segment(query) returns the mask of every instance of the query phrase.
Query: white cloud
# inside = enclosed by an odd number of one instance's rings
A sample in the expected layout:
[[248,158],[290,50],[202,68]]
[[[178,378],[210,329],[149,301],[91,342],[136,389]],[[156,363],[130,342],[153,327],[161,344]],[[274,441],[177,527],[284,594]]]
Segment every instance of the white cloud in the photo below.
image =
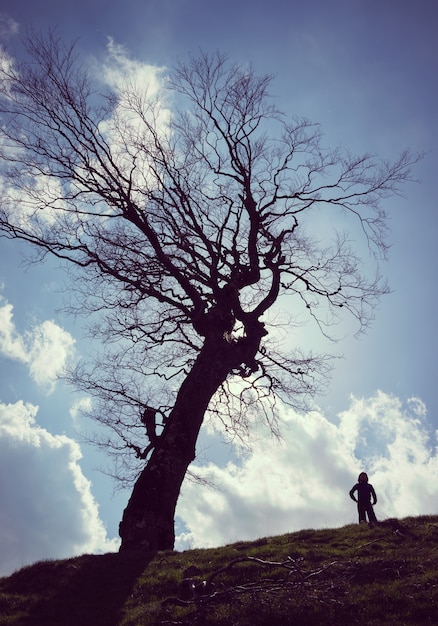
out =
[[13,306],[7,302],[0,307],[0,351],[6,357],[23,362],[27,362],[27,357],[26,350],[23,338],[17,333],[13,320]]
[[72,405],[69,412],[73,422],[76,426],[79,426],[79,422],[82,411],[86,412],[90,412],[92,408],[92,399],[90,396],[86,396],[80,398],[76,401]]
[[13,319],[13,306],[5,301],[0,307],[0,353],[9,358],[20,362],[28,366],[31,378],[48,393],[53,392],[57,377],[63,370],[69,360],[73,357],[75,341],[71,335],[52,321],[46,320],[21,334],[17,331]]
[[36,424],[37,407],[20,401],[15,404],[0,405],[0,575],[6,575],[25,564],[48,558],[63,558],[79,554],[101,551],[115,551],[119,541],[108,539],[104,526],[99,516],[98,506],[91,492],[91,483],[83,476],[79,463],[82,455],[78,443],[64,435],[53,435]]
[[321,412],[315,411],[304,418],[292,413],[285,413],[284,441],[280,444],[268,439],[258,439],[251,452],[240,464],[230,463],[223,467],[212,464],[196,469],[197,473],[216,484],[217,490],[188,482],[184,484],[177,511],[188,529],[177,538],[178,549],[222,545],[234,541],[284,533],[304,528],[336,527],[357,521],[356,507],[347,495],[361,470],[367,471],[378,495],[376,513],[379,518],[435,513],[438,500],[438,459],[435,447],[437,434],[429,433],[424,403],[417,398],[411,398],[404,406],[398,398],[379,391],[374,397],[366,399],[351,398],[350,408],[340,414],[337,424],[331,423]]
[[99,73],[106,83],[118,90],[122,90],[128,85],[134,86],[139,89],[139,93],[147,94],[150,97],[158,96],[162,88],[162,83],[161,76],[163,68],[141,62],[130,57],[129,53],[125,47],[117,43],[110,37],[107,44],[108,57],[104,66],[99,68]]
[[369,460],[368,468],[372,474],[375,485],[379,485],[379,489],[383,512],[389,517],[393,516],[400,517],[411,515],[436,513],[438,498],[438,474],[437,433],[430,431],[426,417],[426,407],[419,398],[409,398],[405,408],[398,398],[380,392],[374,397],[368,400],[352,398],[351,408],[340,416],[344,424],[354,415],[358,421],[359,430],[365,443],[362,447],[362,457],[366,455]]
[[52,321],[47,320],[36,326],[28,336],[30,339],[28,343],[30,347],[29,354],[29,368],[31,376],[39,385],[45,387],[49,390],[53,390],[56,380],[58,374],[62,372],[67,362],[73,353],[73,348],[75,341],[71,335]]
[[[138,61],[130,57],[126,49],[109,38],[107,48],[108,53],[104,63],[96,63],[95,71],[99,78],[117,94],[117,103],[111,113],[111,117],[101,122],[99,130],[104,135],[119,169],[126,172],[131,181],[131,195],[142,205],[149,188],[159,184],[152,172],[150,151],[154,149],[158,137],[165,147],[169,134],[169,122],[171,115],[165,89],[164,68]],[[99,163],[94,166],[99,169]]]
[[[43,230],[49,227],[60,227],[59,222],[62,218],[59,212],[67,207],[64,200],[61,182],[49,175],[39,172],[36,168],[32,175],[15,188],[7,176],[0,177],[0,191],[2,199],[2,209],[7,217],[8,223],[13,224],[17,229],[21,229],[36,236],[36,238],[44,237]],[[26,159],[23,148],[12,141],[0,137],[0,148],[11,157]],[[62,228],[67,231],[69,227],[67,217],[63,216],[65,221]]]

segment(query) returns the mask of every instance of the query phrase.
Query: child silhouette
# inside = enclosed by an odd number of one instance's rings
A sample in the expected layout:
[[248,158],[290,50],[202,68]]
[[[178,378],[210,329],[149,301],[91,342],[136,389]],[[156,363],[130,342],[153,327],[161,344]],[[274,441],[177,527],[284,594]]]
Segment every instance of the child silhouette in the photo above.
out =
[[[359,518],[359,523],[368,521],[366,519],[367,515],[370,526],[378,522],[372,506],[377,503],[377,497],[374,489],[372,485],[368,483],[368,476],[365,472],[361,472],[358,477],[358,481],[349,492],[350,497],[357,503]],[[353,495],[357,492],[357,498]]]

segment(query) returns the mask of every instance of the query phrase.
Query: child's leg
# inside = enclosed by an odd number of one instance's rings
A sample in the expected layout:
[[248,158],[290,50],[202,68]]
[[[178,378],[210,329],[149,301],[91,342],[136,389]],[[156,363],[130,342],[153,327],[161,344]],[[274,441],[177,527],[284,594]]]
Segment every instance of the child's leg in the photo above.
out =
[[377,519],[373,508],[373,505],[369,504],[369,505],[367,508],[368,519],[370,523],[377,523]]

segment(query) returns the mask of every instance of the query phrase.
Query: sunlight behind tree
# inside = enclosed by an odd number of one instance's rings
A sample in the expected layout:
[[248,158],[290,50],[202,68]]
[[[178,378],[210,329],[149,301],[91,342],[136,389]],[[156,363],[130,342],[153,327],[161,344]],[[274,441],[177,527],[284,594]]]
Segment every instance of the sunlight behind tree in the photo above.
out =
[[[379,271],[379,261],[387,251],[387,223],[382,201],[398,191],[418,157],[406,151],[391,164],[370,155],[352,155],[345,148],[326,149],[319,126],[303,118],[288,118],[277,109],[269,95],[271,76],[258,76],[252,68],[233,64],[222,54],[192,56],[169,73],[150,71],[150,86],[113,74],[109,87],[92,80],[74,50],[53,34],[25,39],[29,58],[14,64],[7,55],[1,65],[1,177],[0,234],[32,243],[40,261],[49,253],[70,263],[73,296],[70,311],[94,316],[91,334],[102,343],[102,352],[70,374],[71,382],[97,399],[92,417],[110,432],[97,442],[120,460],[117,471],[132,466],[138,475],[120,527],[123,548],[165,549],[174,547],[174,510],[188,466],[193,461],[198,434],[206,414],[236,436],[247,437],[250,423],[263,417],[274,433],[278,430],[276,404],[279,399],[302,411],[325,381],[329,367],[329,357],[283,349],[269,325],[268,312],[286,297],[292,320],[305,314],[324,336],[331,337],[333,327],[347,315],[356,320],[358,332],[366,329],[379,298],[389,290]],[[365,243],[366,259],[353,245],[359,231]]]

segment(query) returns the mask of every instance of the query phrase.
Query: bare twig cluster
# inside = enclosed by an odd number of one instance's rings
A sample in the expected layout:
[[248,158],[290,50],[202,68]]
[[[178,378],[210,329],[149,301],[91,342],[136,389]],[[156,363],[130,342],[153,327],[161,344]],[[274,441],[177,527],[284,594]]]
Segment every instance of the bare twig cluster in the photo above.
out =
[[[285,561],[277,562],[249,556],[243,556],[232,560],[225,566],[213,572],[203,580],[198,580],[186,578],[182,581],[179,596],[166,598],[162,603],[163,609],[170,606],[195,607],[195,613],[188,614],[176,621],[163,621],[162,624],[180,624],[195,623],[196,616],[203,617],[208,609],[219,604],[235,602],[238,598],[244,595],[254,596],[259,602],[267,597],[295,591],[297,598],[305,591],[307,600],[311,594],[313,601],[317,599],[312,582],[323,577],[325,572],[336,565],[338,561],[333,561],[313,570],[309,570],[304,567],[304,559],[288,557]],[[260,574],[255,579],[228,585],[214,582],[217,578],[243,563],[251,563],[261,568]],[[272,575],[266,576],[268,570]],[[322,601],[322,595],[318,600]]]

